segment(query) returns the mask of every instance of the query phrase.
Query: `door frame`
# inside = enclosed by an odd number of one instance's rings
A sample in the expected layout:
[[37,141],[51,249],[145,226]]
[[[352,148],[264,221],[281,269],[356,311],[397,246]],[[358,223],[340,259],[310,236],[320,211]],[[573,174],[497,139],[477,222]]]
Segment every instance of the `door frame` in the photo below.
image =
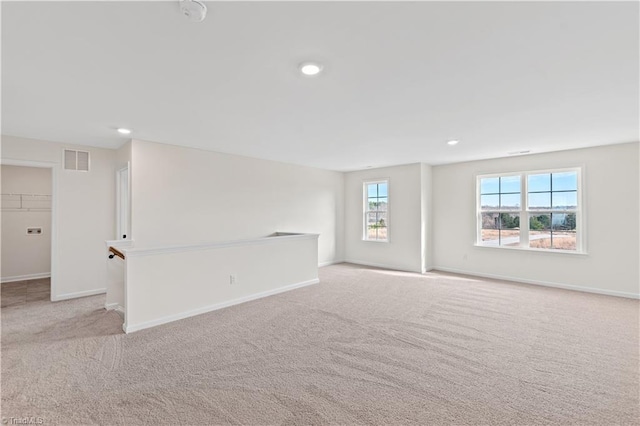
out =
[[0,165],[29,167],[42,168],[47,168],[51,170],[51,249],[51,272],[50,282],[51,286],[50,293],[50,300],[55,302],[57,293],[58,263],[58,238],[57,234],[58,228],[58,196],[58,177],[59,163],[23,160],[6,158],[0,158]]
[[125,240],[131,240],[131,185],[131,179],[130,162],[127,162],[127,165],[116,170],[116,235],[115,240],[122,240],[123,231],[122,226],[122,192],[121,194],[122,187],[121,176],[126,170],[127,180],[127,211],[125,214],[127,218],[127,224],[125,231],[127,236]]

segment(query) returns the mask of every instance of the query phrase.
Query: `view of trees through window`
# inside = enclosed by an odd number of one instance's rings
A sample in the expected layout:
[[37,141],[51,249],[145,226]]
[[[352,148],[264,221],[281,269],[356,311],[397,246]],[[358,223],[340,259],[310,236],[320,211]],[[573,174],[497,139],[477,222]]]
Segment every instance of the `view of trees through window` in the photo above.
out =
[[388,237],[388,182],[384,181],[380,182],[365,183],[365,222],[366,226],[365,235],[365,240],[379,240],[386,241]]
[[520,230],[521,182],[521,176],[506,176],[481,179],[481,189],[480,196],[482,215],[482,245],[501,246],[520,246]]
[[528,175],[528,207],[531,212],[529,222],[529,246],[533,248],[576,250],[577,243],[576,226],[577,193],[577,171],[533,174]]
[[[489,246],[521,246],[521,238],[527,238],[529,248],[572,250],[577,250],[578,171],[561,171],[563,172],[540,173],[480,178],[480,200],[480,230],[481,244]],[[523,193],[526,182],[526,193],[523,198]]]

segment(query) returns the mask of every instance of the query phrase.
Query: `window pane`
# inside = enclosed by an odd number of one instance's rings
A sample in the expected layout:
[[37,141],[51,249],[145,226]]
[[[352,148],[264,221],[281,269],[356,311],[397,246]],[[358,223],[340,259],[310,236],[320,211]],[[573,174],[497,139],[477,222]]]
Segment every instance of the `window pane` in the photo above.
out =
[[553,209],[573,209],[577,208],[577,192],[552,192],[552,203]]
[[530,217],[529,226],[529,235],[530,247],[535,248],[551,248],[551,214],[544,214],[542,215],[537,215]]
[[379,212],[381,213],[377,213],[377,218],[376,225],[380,227],[386,227],[387,225],[387,213],[385,212]]
[[552,214],[552,233],[553,239],[552,248],[563,250],[576,250],[577,243],[576,232],[576,218],[575,214],[571,213],[569,214]]
[[551,205],[551,193],[547,192],[548,193],[528,193],[528,207],[533,210],[538,209],[550,209]]
[[383,240],[387,239],[387,212],[374,212],[366,214],[367,220],[367,234],[366,238],[374,240]]
[[389,229],[385,226],[386,227],[378,227],[377,230],[377,239],[382,240],[386,240],[388,237],[387,230]]
[[500,205],[501,209],[520,210],[520,193],[516,194],[504,194],[500,195]]
[[481,179],[480,188],[481,194],[485,194],[498,193],[499,191],[499,178],[495,177],[497,178],[485,178]]
[[382,183],[378,184],[378,196],[381,197],[387,197],[388,195],[388,184],[386,183]]
[[577,172],[565,172],[561,173],[552,173],[552,187],[553,191],[568,190],[573,190],[577,191]]
[[371,239],[373,240],[377,239],[377,227],[373,226],[368,226],[367,231],[367,239]]
[[482,245],[495,246],[499,245],[499,213],[482,213],[481,241]]
[[573,213],[553,213],[552,229],[555,231],[576,231],[576,215]]
[[520,181],[520,176],[508,176],[500,178],[500,193],[520,193],[521,188]]
[[369,198],[376,197],[377,197],[377,184],[367,184],[367,194]]
[[548,191],[552,190],[551,189],[551,174],[533,174],[528,176],[528,192]]
[[499,207],[499,195],[481,195],[481,208],[486,210],[489,209],[498,209]]
[[388,237],[388,229],[386,226],[382,226],[378,228],[378,239],[381,240],[385,240],[390,237]]
[[369,239],[377,239],[377,215],[374,211],[374,213],[367,213],[366,216],[367,224],[366,228],[367,230],[367,234],[366,238]]
[[518,246],[520,241],[520,233],[519,229],[520,225],[520,218],[518,214],[502,213],[501,212],[499,221],[500,225],[500,246]]
[[380,197],[382,198],[378,198],[378,210],[385,211],[387,211],[388,202],[386,201],[389,200],[385,197]]

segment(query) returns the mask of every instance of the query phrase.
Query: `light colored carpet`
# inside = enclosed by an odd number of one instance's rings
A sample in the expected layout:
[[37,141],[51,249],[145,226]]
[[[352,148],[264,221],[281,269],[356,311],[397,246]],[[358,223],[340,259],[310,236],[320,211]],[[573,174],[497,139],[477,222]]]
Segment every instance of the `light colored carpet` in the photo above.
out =
[[122,335],[119,315],[102,310],[103,296],[53,303],[39,301],[2,309],[2,417],[42,417],[46,424],[402,424],[639,424],[639,301],[436,273],[422,275],[380,270],[343,264],[320,269],[321,284],[131,334]]

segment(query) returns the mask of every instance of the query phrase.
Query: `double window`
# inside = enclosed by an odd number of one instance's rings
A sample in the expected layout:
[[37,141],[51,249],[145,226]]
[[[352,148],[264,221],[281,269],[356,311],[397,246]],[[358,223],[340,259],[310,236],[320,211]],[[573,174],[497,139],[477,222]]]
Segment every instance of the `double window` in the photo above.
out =
[[369,241],[388,241],[388,207],[389,203],[388,184],[388,180],[379,180],[364,183],[364,235],[363,239]]
[[482,246],[505,247],[575,251],[582,251],[582,245],[580,169],[565,169],[561,170],[528,172],[477,176],[478,194],[478,206],[477,210],[478,226],[477,244]]

